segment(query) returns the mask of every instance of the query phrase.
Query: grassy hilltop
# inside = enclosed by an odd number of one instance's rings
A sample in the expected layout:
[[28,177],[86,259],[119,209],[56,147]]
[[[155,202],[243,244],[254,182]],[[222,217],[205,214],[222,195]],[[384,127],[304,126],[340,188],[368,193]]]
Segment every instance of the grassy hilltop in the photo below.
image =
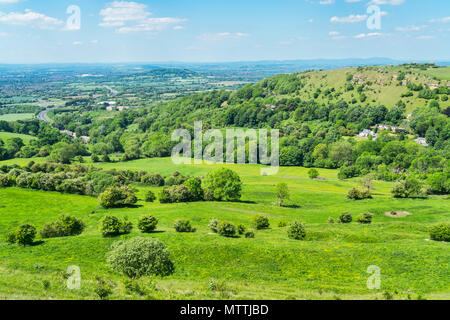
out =
[[[148,291],[149,297],[160,299],[213,299],[217,298],[246,299],[361,299],[383,299],[387,293],[397,299],[415,299],[419,297],[449,299],[448,277],[450,256],[447,243],[429,241],[428,228],[436,223],[449,220],[450,205],[445,197],[433,196],[426,200],[414,199],[393,199],[390,193],[392,182],[375,182],[374,199],[355,202],[347,199],[345,195],[349,188],[358,185],[358,179],[343,181],[337,180],[337,170],[320,170],[320,180],[310,180],[305,168],[281,168],[277,176],[261,176],[258,166],[232,164],[231,168],[241,175],[244,183],[243,202],[206,202],[183,204],[149,204],[139,200],[137,208],[102,209],[95,198],[13,188],[0,190],[0,233],[2,234],[24,222],[35,224],[39,229],[47,222],[53,221],[62,213],[70,214],[85,220],[88,229],[78,237],[47,239],[40,245],[23,248],[0,242],[1,263],[0,298],[49,298],[96,299],[97,276],[114,283],[112,299],[139,299],[144,297],[126,292],[123,282],[124,278],[111,271],[106,264],[105,255],[112,243],[119,238],[103,238],[97,229],[98,221],[105,215],[127,216],[136,226],[139,215],[150,213],[161,220],[156,233],[142,236],[136,228],[130,235],[119,237],[125,239],[138,236],[159,238],[167,244],[175,263],[176,273],[168,278],[153,280],[156,289]],[[251,227],[253,219],[258,214],[268,215],[271,225],[271,229],[256,231],[256,239],[228,239],[211,233],[207,226],[210,219],[217,218]],[[167,174],[177,170],[185,174],[202,176],[218,166],[204,165],[174,166],[170,159],[150,159],[134,161],[116,165],[97,163],[98,167],[149,170]],[[364,226],[355,222],[347,225],[327,223],[329,217],[337,218],[343,211],[355,215],[368,211],[374,214],[374,224]],[[306,223],[308,236],[305,242],[287,239],[287,228],[278,226],[280,222],[290,223],[296,220]],[[70,264],[80,266],[82,274],[82,290],[69,291],[65,286],[64,272]],[[292,195],[287,207],[281,208],[275,204],[275,185],[281,181],[287,183]],[[372,265],[381,267],[382,285],[380,290],[370,290],[366,288],[367,268]],[[173,228],[174,221],[181,218],[190,219],[198,231],[192,234],[177,234]],[[384,214],[391,211],[408,211],[411,215],[397,218],[389,217]],[[138,196],[142,199],[145,191],[161,189],[135,185],[139,190]],[[210,281],[218,281],[222,284],[218,289],[210,290]],[[44,282],[50,284],[44,290]]]

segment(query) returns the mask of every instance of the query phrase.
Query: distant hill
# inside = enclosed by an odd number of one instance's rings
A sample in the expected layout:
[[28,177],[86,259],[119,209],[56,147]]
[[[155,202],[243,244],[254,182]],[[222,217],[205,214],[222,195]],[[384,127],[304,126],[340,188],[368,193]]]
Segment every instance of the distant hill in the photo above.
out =
[[294,110],[305,109],[304,105],[308,104],[309,120],[328,120],[332,109],[343,108],[343,112],[357,106],[362,110],[384,106],[389,110],[395,106],[400,108],[396,117],[382,120],[397,124],[407,118],[409,113],[418,108],[429,106],[432,101],[436,101],[442,111],[450,107],[449,95],[450,85],[450,67],[441,67],[431,64],[406,64],[397,66],[370,66],[322,71],[309,71],[292,74],[282,74],[267,78],[252,85],[247,85],[236,91],[213,92],[185,97],[149,108],[153,123],[158,123],[154,130],[158,131],[162,123],[167,129],[182,124],[189,126],[196,120],[201,119],[217,127],[229,125],[233,126],[256,127],[263,125],[274,127],[281,123],[293,118]]

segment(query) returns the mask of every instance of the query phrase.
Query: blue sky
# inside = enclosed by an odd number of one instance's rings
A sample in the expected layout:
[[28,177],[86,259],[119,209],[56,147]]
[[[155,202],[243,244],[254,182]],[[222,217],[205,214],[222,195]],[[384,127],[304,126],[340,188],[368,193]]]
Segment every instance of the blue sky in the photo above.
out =
[[[149,62],[172,61],[196,62],[223,61],[284,60],[295,59],[387,57],[397,59],[426,60],[450,60],[450,1],[446,0],[265,0],[148,0],[134,1],[70,0],[0,0],[0,63],[87,62]],[[381,29],[369,29],[366,21],[373,16],[367,12],[368,6],[377,6],[381,13]],[[78,7],[80,11],[80,24],[76,21]],[[70,6],[76,6],[74,10],[67,11]]]

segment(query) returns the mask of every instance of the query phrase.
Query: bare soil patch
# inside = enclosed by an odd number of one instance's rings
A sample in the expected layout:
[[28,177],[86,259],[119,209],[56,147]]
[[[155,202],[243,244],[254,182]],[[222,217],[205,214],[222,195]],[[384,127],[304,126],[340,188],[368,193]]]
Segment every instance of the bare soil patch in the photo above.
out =
[[398,218],[404,217],[407,216],[412,215],[412,213],[405,211],[392,211],[390,212],[386,212],[385,215],[389,217]]

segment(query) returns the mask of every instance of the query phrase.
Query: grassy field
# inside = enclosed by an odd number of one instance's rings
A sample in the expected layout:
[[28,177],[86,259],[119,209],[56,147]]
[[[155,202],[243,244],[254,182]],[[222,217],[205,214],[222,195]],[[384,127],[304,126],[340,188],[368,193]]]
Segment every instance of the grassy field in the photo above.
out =
[[0,115],[0,120],[7,121],[27,120],[33,118],[36,116],[32,113],[20,113],[18,114],[10,114]]
[[[357,180],[339,181],[335,170],[320,170],[321,180],[309,180],[306,168],[281,168],[277,176],[261,176],[259,166],[231,165],[232,169],[239,173],[244,183],[242,202],[207,202],[184,204],[150,204],[140,201],[135,208],[106,210],[100,207],[95,198],[14,188],[0,189],[0,236],[24,222],[34,223],[38,228],[65,213],[82,218],[88,226],[81,236],[67,238],[47,239],[35,246],[25,248],[0,242],[0,298],[13,299],[21,298],[30,299],[95,299],[96,277],[101,277],[114,284],[112,299],[383,299],[388,291],[395,299],[422,298],[450,299],[450,251],[447,243],[429,241],[428,227],[436,223],[450,220],[450,205],[446,197],[431,197],[427,200],[411,199],[401,200],[392,198],[390,194],[391,183],[375,182],[374,199],[356,202],[347,200],[345,194],[353,186],[359,185]],[[110,270],[105,261],[105,255],[112,243],[122,238],[142,236],[137,229],[127,236],[111,239],[102,238],[97,229],[98,221],[106,214],[127,217],[136,225],[139,215],[150,213],[159,218],[158,232],[143,236],[159,238],[168,245],[177,271],[169,278],[143,279],[143,284],[153,282],[147,296],[142,297],[125,292],[124,277]],[[256,214],[265,214],[270,218],[271,229],[256,232],[256,239],[234,238],[223,238],[211,233],[207,226],[210,219],[217,218],[250,227]],[[208,165],[176,166],[168,159],[146,159],[122,163],[96,165],[101,167],[152,171],[169,174],[177,170],[185,174],[204,176],[209,170],[219,167]],[[351,224],[345,225],[327,223],[328,217],[336,218],[345,211],[355,215],[367,211],[374,213],[374,222],[370,225]],[[296,220],[306,223],[308,235],[305,241],[288,240],[286,227],[277,227],[280,222],[290,223]],[[71,291],[66,288],[64,274],[70,264],[81,267],[82,285],[80,290]],[[292,198],[283,209],[275,205],[274,186],[281,180],[289,185]],[[381,270],[381,290],[369,290],[366,285],[368,277],[367,268],[376,264]],[[181,218],[190,219],[198,232],[191,234],[177,234],[173,228],[174,221]],[[410,216],[399,218],[387,217],[385,213],[393,210],[411,212]],[[223,282],[219,289],[211,290],[208,285],[212,279]],[[140,199],[149,188],[157,193],[159,188],[138,187]]]
[[[305,85],[301,92],[300,97],[307,100],[313,99],[320,103],[327,103],[342,100],[350,102],[354,99],[360,104],[359,95],[356,91],[347,91],[345,88],[348,83],[347,76],[350,74],[354,76],[352,82],[355,88],[362,84],[366,85],[365,86],[364,94],[368,97],[364,104],[370,104],[383,105],[389,108],[393,107],[400,99],[405,103],[407,112],[411,112],[418,107],[428,106],[430,100],[419,98],[416,91],[412,97],[402,98],[401,95],[409,91],[406,86],[407,81],[431,87],[437,85],[446,87],[450,78],[450,67],[432,68],[426,70],[412,69],[410,73],[406,74],[405,79],[400,85],[397,77],[401,71],[405,71],[405,68],[401,66],[379,66],[366,68],[359,70],[355,68],[346,68],[328,71],[316,71],[305,73],[301,73],[300,76]],[[340,94],[339,98],[332,100],[321,94],[315,99],[313,95],[318,88],[323,92],[326,88],[333,88]],[[450,106],[450,101],[439,101],[442,110]]]
[[23,134],[14,133],[4,132],[0,132],[0,139],[5,140],[13,138],[18,138],[22,139],[25,143],[27,143],[32,140],[37,138],[32,136]]

